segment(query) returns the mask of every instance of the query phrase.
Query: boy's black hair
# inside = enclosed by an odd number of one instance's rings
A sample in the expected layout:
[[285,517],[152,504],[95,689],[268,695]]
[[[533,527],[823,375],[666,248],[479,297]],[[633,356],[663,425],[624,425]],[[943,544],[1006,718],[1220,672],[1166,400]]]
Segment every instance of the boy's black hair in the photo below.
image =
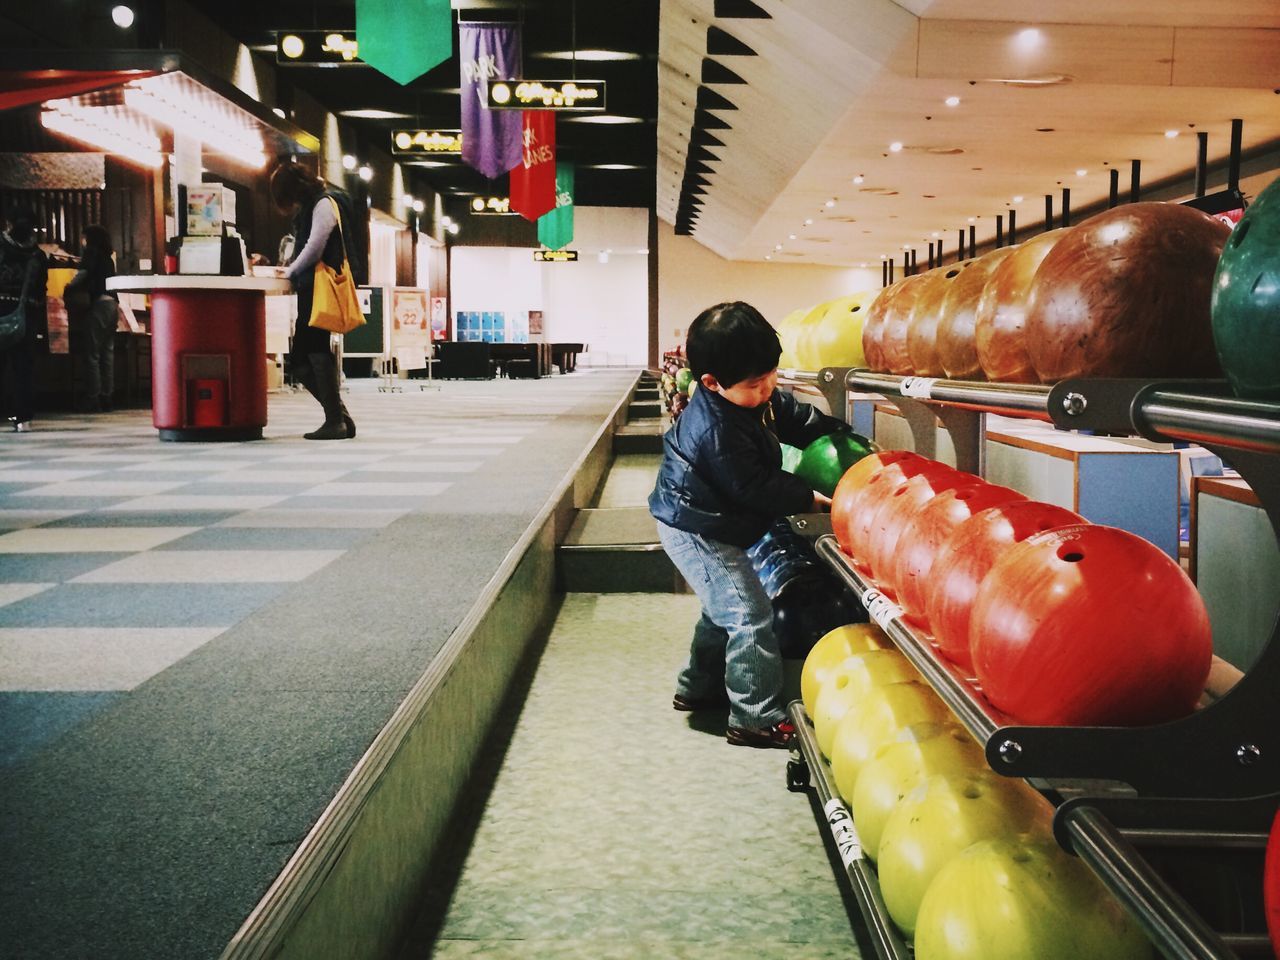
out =
[[724,387],[730,387],[744,380],[765,374],[777,367],[782,348],[776,330],[752,305],[736,301],[718,304],[703,311],[689,327],[686,343],[686,354],[690,369],[696,378],[709,373]]

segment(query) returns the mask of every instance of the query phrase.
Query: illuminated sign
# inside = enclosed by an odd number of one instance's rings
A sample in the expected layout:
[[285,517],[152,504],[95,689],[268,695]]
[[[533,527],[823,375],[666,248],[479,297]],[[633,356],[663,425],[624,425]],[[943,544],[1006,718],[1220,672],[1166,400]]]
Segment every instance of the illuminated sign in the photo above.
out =
[[604,111],[606,107],[605,80],[525,80],[513,79],[490,81],[487,88],[487,108],[492,109],[530,109],[564,111]]
[[441,130],[404,129],[392,131],[392,153],[396,155],[435,155],[460,154],[462,146],[462,135],[460,130]]
[[358,55],[358,47],[355,31],[281,31],[276,33],[276,62],[283,65],[298,64],[314,66],[364,65]]
[[478,196],[472,198],[469,205],[471,214],[476,215],[516,215],[510,208],[510,197],[491,196],[487,197]]
[[580,258],[577,250],[544,250],[540,249],[534,251],[534,258],[535,262],[575,262]]

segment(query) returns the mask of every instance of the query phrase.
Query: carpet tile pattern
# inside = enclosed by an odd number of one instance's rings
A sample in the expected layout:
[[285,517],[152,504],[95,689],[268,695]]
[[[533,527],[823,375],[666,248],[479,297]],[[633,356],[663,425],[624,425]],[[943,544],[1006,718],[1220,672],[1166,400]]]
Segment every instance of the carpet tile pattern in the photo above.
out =
[[536,381],[450,382],[433,391],[377,392],[377,381],[351,381],[345,399],[360,429],[354,440],[317,444],[301,437],[319,424],[318,406],[304,393],[272,393],[264,440],[244,443],[160,442],[146,410],[38,417],[32,433],[0,435],[0,915],[5,917],[0,955],[35,960],[84,956],[95,960],[216,957],[449,635],[635,377],[634,371],[594,371]]

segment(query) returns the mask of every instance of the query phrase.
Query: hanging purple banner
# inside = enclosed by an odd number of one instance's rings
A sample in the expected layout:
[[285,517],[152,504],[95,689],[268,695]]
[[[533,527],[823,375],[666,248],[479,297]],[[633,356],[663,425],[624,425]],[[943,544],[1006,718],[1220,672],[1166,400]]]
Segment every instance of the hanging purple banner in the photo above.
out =
[[492,180],[522,163],[522,114],[518,111],[489,110],[485,108],[488,81],[499,79],[514,79],[522,74],[520,25],[516,23],[490,23],[464,22],[459,24],[459,43],[461,95],[462,160]]

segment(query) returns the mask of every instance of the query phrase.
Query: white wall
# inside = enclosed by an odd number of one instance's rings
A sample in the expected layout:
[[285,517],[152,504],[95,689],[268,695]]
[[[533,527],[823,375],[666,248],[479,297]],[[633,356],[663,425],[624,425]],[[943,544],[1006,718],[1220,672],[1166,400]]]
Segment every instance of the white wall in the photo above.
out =
[[738,300],[752,303],[775,327],[790,311],[863,290],[877,289],[882,285],[879,265],[872,269],[733,261],[725,260],[690,237],[675,235],[673,226],[661,221],[658,226],[659,242],[659,353],[682,345],[688,325],[702,310],[719,302]]
[[[531,248],[454,246],[452,254],[451,305],[454,314],[460,311],[502,311],[509,316],[531,310],[544,311],[544,340],[551,342],[583,342],[589,351],[578,359],[581,365],[645,366],[647,362],[648,295],[646,238],[648,215],[644,209],[576,207],[575,212],[575,237],[569,248],[579,251],[580,259],[574,263],[535,263]],[[608,250],[606,263],[599,256]]]

